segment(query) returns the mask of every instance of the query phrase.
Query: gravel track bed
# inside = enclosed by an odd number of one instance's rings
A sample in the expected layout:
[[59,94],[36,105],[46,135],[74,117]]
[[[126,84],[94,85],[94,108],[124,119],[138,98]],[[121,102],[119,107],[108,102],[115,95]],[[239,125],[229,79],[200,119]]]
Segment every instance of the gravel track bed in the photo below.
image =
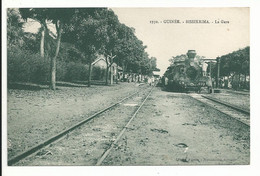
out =
[[68,135],[57,141],[49,145],[42,149],[38,152],[20,161],[16,165],[36,166],[47,165],[57,166],[64,165],[95,165],[97,161],[116,138],[117,136],[130,119],[134,112],[140,104],[145,96],[145,92],[141,92],[136,96],[122,103],[118,106],[113,108],[98,116],[94,119],[68,134]]
[[250,131],[249,127],[244,126],[225,115],[213,109],[208,107],[203,104],[184,94],[164,92],[157,89],[147,101],[130,125],[131,130],[126,131],[118,143],[118,147],[113,149],[108,157],[104,160],[103,165],[121,165],[128,166],[143,165],[147,166],[154,165],[212,165],[249,164],[250,160]]
[[40,142],[73,125],[96,112],[114,103],[122,98],[148,86],[146,85],[139,86],[139,84],[129,83],[119,83],[121,84],[110,86],[93,86],[89,88],[85,87],[84,88],[58,87],[58,90],[54,91],[46,89],[36,91],[8,89],[7,109],[8,113],[7,115],[8,135],[8,159],[31,147],[36,145]]
[[231,93],[217,93],[213,94],[208,94],[207,96],[216,98],[223,101],[240,107],[245,108],[249,110],[250,108],[250,95],[246,95]]
[[[162,92],[159,88],[155,89],[121,138],[101,165],[114,166],[128,166],[193,165],[246,165],[250,164],[250,128],[215,110],[197,101],[183,93]],[[114,108],[85,124],[78,129],[70,133],[66,136],[29,157],[17,163],[17,165],[34,166],[49,165],[53,166],[68,165],[95,165],[97,161],[116,138],[133,113],[136,108],[136,104],[141,102],[141,95],[128,100],[118,107]]]

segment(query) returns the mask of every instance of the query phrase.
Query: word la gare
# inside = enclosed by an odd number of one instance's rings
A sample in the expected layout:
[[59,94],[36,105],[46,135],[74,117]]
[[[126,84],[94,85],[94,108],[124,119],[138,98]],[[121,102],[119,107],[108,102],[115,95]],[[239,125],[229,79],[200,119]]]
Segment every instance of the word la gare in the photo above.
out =
[[215,20],[215,23],[218,24],[222,23],[223,24],[229,24],[229,21],[223,20]]

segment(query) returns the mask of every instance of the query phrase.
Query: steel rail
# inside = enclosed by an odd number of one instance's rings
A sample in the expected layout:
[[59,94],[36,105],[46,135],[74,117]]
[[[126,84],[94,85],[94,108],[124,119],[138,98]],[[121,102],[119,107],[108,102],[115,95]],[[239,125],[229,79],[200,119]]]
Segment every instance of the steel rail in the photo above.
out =
[[250,95],[250,92],[244,92],[238,91],[226,90],[228,93],[238,94],[247,96]]
[[152,92],[154,87],[153,85],[153,87],[145,98],[141,104],[137,109],[128,122],[123,128],[115,140],[111,145],[103,154],[99,160],[97,161],[96,166],[100,166],[105,159],[109,154],[112,149],[113,149],[116,144],[120,139],[129,126],[132,121],[136,116],[139,111],[142,107]]
[[72,131],[81,126],[87,122],[91,120],[97,116],[118,105],[124,101],[132,97],[140,92],[141,91],[138,91],[122,99],[116,103],[109,106],[99,111],[83,120],[77,123],[77,124],[70,127],[53,136],[37,145],[15,156],[9,160],[8,161],[8,166],[11,166],[21,160],[38,151],[42,148],[56,141],[65,135]]
[[244,113],[245,114],[249,114],[250,116],[250,111],[247,110],[242,108],[235,105],[233,105],[229,103],[219,100],[215,98],[202,95],[201,96],[210,100],[218,103],[229,107],[240,112]]
[[[199,100],[199,99],[192,96],[189,96],[196,100],[214,109],[221,113],[225,114],[226,115],[239,122],[242,123],[242,124],[248,126],[246,127],[250,127],[250,124],[248,124],[242,121],[241,120],[234,117],[227,113],[222,111],[215,107],[207,103],[202,101],[203,100]],[[220,104],[225,106],[227,105],[224,104]],[[201,96],[201,97],[207,99],[205,97]],[[228,106],[227,106],[227,107],[231,108]]]

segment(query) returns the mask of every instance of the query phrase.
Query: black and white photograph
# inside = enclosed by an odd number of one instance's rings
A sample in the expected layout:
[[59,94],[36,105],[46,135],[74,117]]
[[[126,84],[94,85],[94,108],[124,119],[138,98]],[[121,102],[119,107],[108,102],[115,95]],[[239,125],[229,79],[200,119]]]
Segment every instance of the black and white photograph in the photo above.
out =
[[[255,165],[254,143],[256,130],[254,118],[258,115],[252,112],[252,96],[255,101],[254,87],[251,80],[256,76],[252,71],[254,59],[250,51],[257,46],[252,45],[251,6],[217,6],[213,7],[193,6],[185,7],[165,6],[161,7],[153,6],[86,6],[36,6],[18,5],[5,7],[2,25],[5,29],[2,33],[5,55],[1,58],[6,71],[2,76],[2,88],[6,87],[2,99],[3,114],[2,139],[2,153],[5,159],[3,164],[9,172],[5,171],[5,175],[17,175],[16,170],[27,168],[32,175],[34,169],[54,168],[74,170],[80,168],[87,172],[91,168],[99,169],[102,175],[102,166],[132,170],[137,167],[160,168],[165,165],[171,170],[189,168],[195,169],[203,167],[209,171],[210,167],[226,169],[234,167],[248,170]],[[160,175],[160,171],[155,170],[156,175]],[[146,174],[143,170],[138,174]],[[251,171],[252,175],[257,173]]]

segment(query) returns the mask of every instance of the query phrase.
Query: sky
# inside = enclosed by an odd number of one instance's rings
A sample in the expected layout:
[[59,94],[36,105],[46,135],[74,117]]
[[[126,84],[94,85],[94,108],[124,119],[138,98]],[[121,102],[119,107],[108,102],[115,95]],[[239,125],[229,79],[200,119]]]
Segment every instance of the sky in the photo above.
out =
[[[170,64],[168,60],[173,56],[175,56],[188,53],[186,52],[191,49],[196,50],[198,55],[203,56],[209,59],[214,59],[219,56],[221,56],[250,45],[249,8],[244,7],[242,8],[112,8],[118,17],[121,23],[123,23],[130,27],[135,28],[136,36],[147,45],[147,51],[150,57],[153,56],[157,58],[157,67],[161,69],[161,76]],[[208,20],[209,24],[191,23],[186,23],[186,20]],[[164,23],[164,20],[179,20],[181,23]],[[150,21],[157,21],[158,23],[154,24]],[[220,22],[215,24],[215,20]],[[227,23],[221,23],[221,22],[225,21]]]

